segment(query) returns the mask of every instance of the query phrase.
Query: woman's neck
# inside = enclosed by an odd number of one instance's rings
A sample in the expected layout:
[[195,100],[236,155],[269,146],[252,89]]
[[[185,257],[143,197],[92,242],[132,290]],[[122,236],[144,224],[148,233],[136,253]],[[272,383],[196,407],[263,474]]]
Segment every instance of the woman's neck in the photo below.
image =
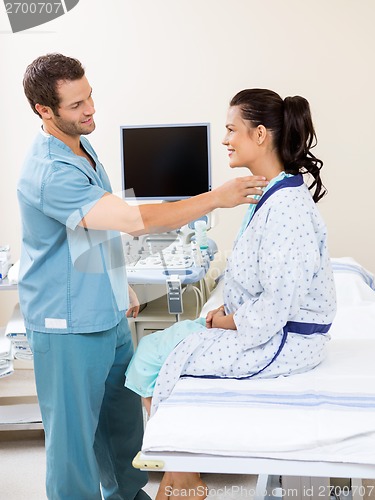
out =
[[282,172],[284,168],[281,162],[277,159],[273,159],[267,162],[265,161],[259,162],[259,163],[250,167],[249,168],[253,175],[257,175],[264,176],[269,181],[274,178]]

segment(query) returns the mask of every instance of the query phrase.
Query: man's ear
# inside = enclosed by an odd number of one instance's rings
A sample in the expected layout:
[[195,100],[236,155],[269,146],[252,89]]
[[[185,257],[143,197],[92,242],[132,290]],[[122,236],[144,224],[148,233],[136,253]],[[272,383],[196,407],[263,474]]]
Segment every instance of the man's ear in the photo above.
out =
[[42,105],[38,103],[35,106],[36,111],[40,114],[43,119],[51,119],[53,115],[53,113],[50,107],[48,106]]

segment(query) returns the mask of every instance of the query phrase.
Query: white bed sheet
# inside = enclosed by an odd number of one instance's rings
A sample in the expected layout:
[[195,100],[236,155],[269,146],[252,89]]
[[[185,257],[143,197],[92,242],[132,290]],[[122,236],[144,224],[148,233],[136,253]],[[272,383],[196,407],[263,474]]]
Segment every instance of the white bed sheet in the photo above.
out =
[[255,380],[181,379],[168,399],[162,404],[147,424],[142,451],[176,451],[234,456],[243,456],[306,460],[341,461],[359,463],[375,463],[375,371],[374,364],[375,340],[361,340],[354,346],[350,340],[338,340],[332,342],[327,358],[318,368],[309,372],[291,377],[280,377],[276,379]]
[[[143,453],[176,452],[222,456],[351,463],[375,465],[375,292],[372,288],[373,276],[351,259],[333,259],[338,299],[338,312],[331,330],[332,339],[328,346],[328,355],[321,365],[309,372],[288,377],[260,380],[230,380],[185,378],[180,380],[169,398],[163,403],[147,424],[142,449]],[[212,296],[202,315],[220,303],[220,288],[216,295]]]

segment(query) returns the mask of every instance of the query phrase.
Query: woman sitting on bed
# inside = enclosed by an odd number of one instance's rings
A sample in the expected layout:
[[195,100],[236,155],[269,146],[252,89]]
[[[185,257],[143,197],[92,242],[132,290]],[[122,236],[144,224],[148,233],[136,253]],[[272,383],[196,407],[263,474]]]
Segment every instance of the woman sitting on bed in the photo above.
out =
[[[262,89],[250,89],[239,92],[231,101],[227,116],[226,133],[223,143],[227,148],[230,168],[246,167],[255,175],[264,176],[269,182],[256,205],[250,205],[242,224],[225,271],[223,305],[207,314],[206,320],[182,321],[163,331],[144,337],[141,341],[126,374],[126,386],[145,398],[145,407],[150,411],[152,395],[153,412],[161,400],[167,397],[180,376],[227,378],[251,378],[287,376],[312,369],[322,361],[329,336],[328,332],[336,311],[335,287],[328,253],[326,228],[315,204],[326,193],[320,177],[322,162],[311,153],[316,137],[307,100],[298,96],[283,99],[273,91]],[[205,498],[207,493],[198,473],[165,473],[156,500],[174,497]],[[301,174],[308,174],[313,181],[308,188]],[[188,489],[195,494],[187,495]]]

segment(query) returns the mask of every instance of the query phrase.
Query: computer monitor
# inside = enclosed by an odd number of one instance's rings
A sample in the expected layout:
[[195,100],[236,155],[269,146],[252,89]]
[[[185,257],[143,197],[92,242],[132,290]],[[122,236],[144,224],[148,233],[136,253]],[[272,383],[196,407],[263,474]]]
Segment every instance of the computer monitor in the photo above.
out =
[[187,198],[211,190],[210,127],[208,123],[192,123],[186,124],[121,126],[122,185],[126,199],[172,201]]

